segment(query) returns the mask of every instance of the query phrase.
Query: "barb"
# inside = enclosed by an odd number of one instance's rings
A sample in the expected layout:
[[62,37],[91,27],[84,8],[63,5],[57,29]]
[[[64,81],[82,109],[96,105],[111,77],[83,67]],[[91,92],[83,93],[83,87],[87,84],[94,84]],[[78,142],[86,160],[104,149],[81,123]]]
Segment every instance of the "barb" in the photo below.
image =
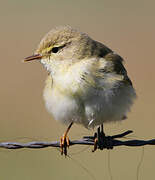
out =
[[[0,148],[13,149],[30,148],[39,149],[39,148],[56,147],[60,147],[60,142],[58,141],[47,142],[41,141],[36,141],[32,142],[25,143],[13,142],[1,142],[0,144]],[[151,145],[155,145],[155,139],[147,140],[129,140],[125,141],[115,139],[117,138],[121,138],[133,132],[131,131],[126,131],[124,133],[112,136],[109,136],[107,137],[111,137],[111,142],[113,147],[118,146],[138,146]],[[70,146],[75,145],[94,145],[94,138],[90,136],[86,136],[82,138],[84,139],[78,140],[76,140],[70,141]],[[104,149],[106,148],[105,146]]]

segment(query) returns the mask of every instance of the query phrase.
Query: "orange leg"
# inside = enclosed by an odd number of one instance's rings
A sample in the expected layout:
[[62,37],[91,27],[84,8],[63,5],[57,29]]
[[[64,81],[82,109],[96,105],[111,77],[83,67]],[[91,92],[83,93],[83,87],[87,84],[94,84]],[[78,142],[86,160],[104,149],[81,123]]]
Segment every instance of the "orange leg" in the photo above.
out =
[[107,149],[113,149],[113,141],[114,137],[110,136],[105,136],[105,134],[103,129],[103,125],[102,123],[101,127],[98,127],[97,132],[96,134],[95,132],[94,139],[94,149],[91,151],[94,152],[98,149],[102,150],[106,148]]
[[69,143],[70,145],[69,140],[68,136],[67,136],[69,131],[73,124],[73,123],[72,121],[63,135],[60,139],[60,143],[61,155],[63,155],[63,153],[66,157],[67,153],[67,148],[69,148]]
[[[98,130],[97,128],[97,133],[95,133],[94,138],[94,149],[91,151],[94,152],[98,149],[104,150],[103,149],[103,143],[105,136],[103,128],[103,123],[100,128],[99,126]],[[101,128],[101,132],[100,130]]]
[[97,148],[98,138],[95,138],[94,141],[94,149],[91,151],[94,152],[98,149]]

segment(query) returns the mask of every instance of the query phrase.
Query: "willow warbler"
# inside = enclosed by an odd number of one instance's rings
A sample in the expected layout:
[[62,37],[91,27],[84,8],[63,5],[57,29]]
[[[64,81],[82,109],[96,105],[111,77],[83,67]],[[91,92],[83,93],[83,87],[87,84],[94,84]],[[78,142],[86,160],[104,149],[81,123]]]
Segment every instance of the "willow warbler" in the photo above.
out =
[[69,125],[67,130],[61,139],[61,144],[62,154],[65,140],[69,146],[69,141],[67,137],[68,132],[73,123],[77,123],[82,125],[87,128],[92,128],[98,125],[104,124],[102,123],[120,121],[126,118],[126,115],[134,101],[136,94],[131,82],[123,65],[123,59],[119,55],[103,44],[92,39],[88,35],[70,27],[71,26],[62,26],[51,30],[41,41],[34,55],[25,58],[25,61],[37,60],[43,64],[49,75],[48,74],[44,91],[44,98],[47,110],[52,114],[54,119],[63,123]]

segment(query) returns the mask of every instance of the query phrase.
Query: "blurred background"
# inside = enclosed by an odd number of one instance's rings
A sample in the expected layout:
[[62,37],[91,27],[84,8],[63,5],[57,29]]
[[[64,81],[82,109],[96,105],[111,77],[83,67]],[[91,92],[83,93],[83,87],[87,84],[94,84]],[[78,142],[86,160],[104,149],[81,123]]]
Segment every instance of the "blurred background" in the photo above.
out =
[[[29,0],[25,1],[19,0],[1,0],[0,13],[0,51],[1,55],[0,68],[0,142],[8,141],[25,142],[39,140],[46,141],[59,140],[66,127],[54,121],[45,109],[42,94],[47,73],[38,62],[22,63],[23,58],[32,55],[42,37],[52,28],[59,25],[69,25],[89,34],[94,39],[104,43],[120,55],[125,59],[125,66],[137,92],[138,97],[127,120],[120,123],[110,124],[105,125],[105,132],[109,135],[116,134],[131,129],[135,132],[128,136],[133,139],[138,138],[144,139],[155,138],[155,119],[154,115],[155,99],[155,58],[154,54],[155,50],[155,1],[147,0],[132,0],[128,1],[118,0],[99,0],[95,1],[91,0],[80,0],[76,1],[68,0],[61,1],[53,0]],[[0,149],[0,178],[4,180],[16,180],[20,179],[24,180],[61,179],[93,179],[92,175],[97,179],[110,179],[112,174],[113,180],[127,179],[126,180],[136,179],[138,166],[142,157],[143,149],[144,151],[143,161],[140,167],[139,176],[141,180],[147,179],[154,180],[155,154],[155,147],[151,146],[141,147],[117,147],[110,151],[105,150],[91,153],[92,146],[85,149],[85,147],[76,146],[69,149],[69,154],[71,158],[65,158],[61,156],[59,151],[55,148],[39,149],[10,150]],[[89,131],[79,126],[74,125],[70,132],[70,139],[79,139],[84,135],[93,134],[94,131]]]

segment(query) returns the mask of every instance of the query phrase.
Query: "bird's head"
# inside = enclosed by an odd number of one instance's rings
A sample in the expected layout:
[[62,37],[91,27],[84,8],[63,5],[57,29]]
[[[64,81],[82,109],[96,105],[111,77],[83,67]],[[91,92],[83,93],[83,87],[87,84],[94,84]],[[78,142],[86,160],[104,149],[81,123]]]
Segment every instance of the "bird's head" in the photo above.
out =
[[56,66],[65,65],[63,64],[71,65],[80,60],[86,58],[93,56],[93,49],[95,49],[95,41],[92,40],[89,36],[74,29],[69,26],[62,26],[51,30],[50,32],[46,34],[44,38],[41,41],[37,49],[33,55],[26,58],[25,57],[25,61],[39,60],[45,67],[49,72],[52,72],[54,67]]

